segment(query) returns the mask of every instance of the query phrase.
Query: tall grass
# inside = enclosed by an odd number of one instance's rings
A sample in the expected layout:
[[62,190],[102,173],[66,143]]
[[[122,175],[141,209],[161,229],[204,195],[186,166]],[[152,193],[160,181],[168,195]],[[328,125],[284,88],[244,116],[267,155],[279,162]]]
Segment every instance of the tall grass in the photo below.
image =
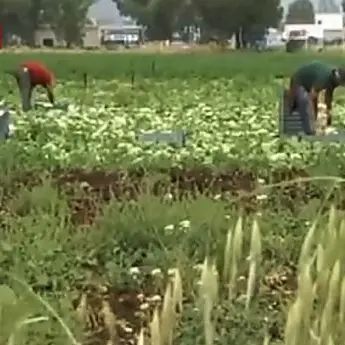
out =
[[[253,218],[248,229],[248,220],[241,216],[230,227],[226,234],[223,249],[205,257],[204,261],[199,266],[199,276],[197,280],[186,274],[186,267],[181,266],[169,270],[166,286],[162,298],[158,300],[150,316],[149,329],[142,328],[137,339],[138,344],[166,345],[175,343],[181,331],[179,327],[185,311],[185,300],[193,296],[192,304],[197,312],[194,316],[194,323],[199,322],[203,330],[202,343],[208,345],[217,344],[219,323],[227,323],[226,319],[220,321],[217,309],[224,305],[243,303],[245,318],[253,312],[252,304],[260,295],[260,286],[263,276],[263,236],[260,230],[260,219]],[[343,275],[345,268],[345,255],[343,249],[345,241],[345,221],[334,207],[330,208],[327,224],[315,220],[311,225],[301,244],[297,268],[298,287],[289,301],[284,316],[285,321],[283,343],[287,345],[302,344],[341,344],[345,339],[344,321],[345,317],[345,279]],[[72,330],[48,301],[34,292],[25,284],[10,274],[13,283],[19,282],[23,289],[23,299],[15,296],[11,289],[5,286],[1,286],[0,307],[1,312],[0,325],[2,343],[12,345],[21,343],[17,334],[22,333],[22,327],[41,321],[47,321],[51,318],[57,320],[66,336],[66,343],[75,345],[79,344]],[[108,345],[118,343],[116,328],[117,319],[107,300],[102,300],[102,314],[109,336]],[[88,306],[83,294],[75,314],[81,324],[86,322]],[[34,316],[31,309],[26,307],[28,298],[35,311],[39,305],[43,314],[48,316]],[[266,345],[271,343],[269,332],[264,332],[261,343]],[[244,287],[240,285],[241,280],[246,282]],[[229,310],[235,312],[235,307]]]

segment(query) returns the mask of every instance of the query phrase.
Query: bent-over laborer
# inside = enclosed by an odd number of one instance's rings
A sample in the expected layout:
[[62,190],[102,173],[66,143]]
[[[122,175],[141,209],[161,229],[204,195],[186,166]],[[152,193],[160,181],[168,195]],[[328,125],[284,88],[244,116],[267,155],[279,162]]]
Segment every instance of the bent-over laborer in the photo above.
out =
[[290,78],[290,87],[289,94],[292,104],[292,109],[297,108],[302,118],[303,126],[306,134],[315,134],[315,130],[310,127],[309,115],[308,111],[311,105],[314,112],[315,120],[317,119],[318,105],[318,96],[321,91],[325,91],[325,101],[327,109],[327,124],[329,127],[332,123],[332,105],[334,89],[341,85],[345,85],[345,68],[331,66],[322,62],[314,61],[300,67]]
[[28,98],[30,107],[31,107],[31,102],[32,92],[36,86],[42,86],[47,92],[48,98],[50,103],[54,105],[55,101],[53,92],[53,88],[55,85],[55,76],[45,65],[38,61],[28,61],[20,64],[17,69],[7,72],[14,76],[20,89],[21,87],[20,80],[20,76],[22,73],[28,71],[30,79],[28,94]]

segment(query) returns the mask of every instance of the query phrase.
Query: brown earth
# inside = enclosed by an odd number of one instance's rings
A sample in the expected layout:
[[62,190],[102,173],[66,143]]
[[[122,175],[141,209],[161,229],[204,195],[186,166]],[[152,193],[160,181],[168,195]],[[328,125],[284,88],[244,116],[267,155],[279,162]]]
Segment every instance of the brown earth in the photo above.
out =
[[[236,204],[248,212],[255,212],[258,201],[256,196],[260,193],[258,188],[262,187],[256,174],[250,171],[235,169],[217,172],[211,169],[188,169],[182,170],[176,169],[158,172],[154,175],[149,175],[143,171],[110,171],[73,169],[67,170],[62,169],[53,171],[48,177],[57,189],[67,195],[71,209],[73,221],[78,224],[91,224],[95,219],[99,207],[114,198],[121,201],[135,199],[142,193],[159,196],[163,198],[169,195],[177,200],[186,197],[195,197],[201,194],[212,197],[219,196],[228,200],[230,204]],[[308,174],[302,170],[291,169],[274,171],[264,177],[266,183],[282,183],[286,185],[274,188],[271,192],[264,190],[271,196],[264,202],[267,207],[276,207],[279,200],[279,205],[287,208],[292,211],[312,198],[319,198],[324,194],[321,189],[322,181],[318,183],[305,182],[291,183],[287,181],[308,178]],[[15,195],[17,190],[22,187],[31,188],[40,184],[47,179],[47,175],[39,172],[26,172],[13,177],[8,181],[3,182],[4,194],[11,198]],[[343,200],[337,200],[343,204]]]
[[[100,286],[89,286],[81,294],[78,299],[73,302],[77,315],[84,312],[83,319],[85,328],[83,344],[94,345],[108,345],[111,338],[114,342],[110,344],[132,345],[137,344],[137,338],[141,328],[145,329],[149,337],[149,325],[155,307],[161,308],[162,304],[164,292],[152,289],[148,280],[144,289],[139,290],[118,290],[112,287]],[[297,277],[295,268],[286,265],[277,267],[269,272],[261,279],[258,292],[255,298],[263,298],[270,308],[277,311],[286,307],[295,294],[297,287]],[[283,325],[273,320],[269,320],[269,330],[272,340],[277,339],[281,340],[283,333]],[[242,276],[237,279],[239,284],[237,296],[239,300],[246,292],[247,279]],[[155,300],[159,295],[160,301]],[[177,310],[177,317],[179,317],[179,311]],[[109,317],[110,314],[116,317]]]

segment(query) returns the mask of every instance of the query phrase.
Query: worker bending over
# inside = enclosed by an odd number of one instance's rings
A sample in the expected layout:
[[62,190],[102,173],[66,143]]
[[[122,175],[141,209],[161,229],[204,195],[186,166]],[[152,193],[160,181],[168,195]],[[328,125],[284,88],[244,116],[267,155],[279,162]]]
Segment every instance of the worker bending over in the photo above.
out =
[[312,109],[314,113],[315,120],[317,119],[318,105],[318,96],[321,91],[325,91],[325,101],[327,109],[327,126],[332,125],[332,105],[334,89],[341,85],[345,85],[345,68],[331,66],[325,63],[314,61],[300,67],[291,77],[289,94],[291,102],[291,111],[297,109],[301,116],[304,130],[306,133],[311,135],[316,133],[310,125],[309,114],[309,110]]
[[[27,92],[26,95],[28,103],[28,107],[24,106],[25,110],[29,110],[26,108],[31,108],[31,104],[32,92],[36,86],[42,86],[47,92],[48,98],[50,103],[54,105],[55,101],[53,92],[53,88],[55,85],[55,76],[45,65],[38,61],[28,61],[20,64],[17,69],[7,72],[15,77],[22,96],[23,98],[23,92]],[[21,79],[24,73],[29,73],[29,81],[28,90],[23,90],[23,85]],[[26,102],[23,100],[24,104]]]

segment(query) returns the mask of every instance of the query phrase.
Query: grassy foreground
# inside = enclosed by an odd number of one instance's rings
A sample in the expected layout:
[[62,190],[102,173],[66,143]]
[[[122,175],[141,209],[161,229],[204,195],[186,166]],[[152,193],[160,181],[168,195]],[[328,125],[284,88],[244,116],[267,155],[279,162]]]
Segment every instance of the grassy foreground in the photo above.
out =
[[[65,110],[51,109],[45,104],[27,114],[21,113],[13,80],[3,74],[0,90],[2,96],[14,105],[14,137],[0,146],[0,222],[1,226],[0,257],[0,344],[208,344],[339,344],[344,341],[345,295],[343,242],[345,238],[344,207],[344,150],[340,144],[308,144],[291,140],[284,142],[277,138],[277,108],[279,91],[286,78],[301,62],[316,58],[341,64],[342,56],[324,55],[244,54],[149,56],[89,53],[84,55],[44,54],[29,57],[43,60],[56,71],[59,81],[56,92],[60,101],[69,105]],[[183,149],[137,142],[136,133],[148,130],[177,129],[186,129],[191,136]],[[345,125],[344,90],[337,90],[334,117],[339,127]],[[30,55],[1,54],[0,70],[11,67]],[[88,88],[84,91],[82,75],[88,73]],[[37,99],[45,101],[45,95],[38,92]]]

